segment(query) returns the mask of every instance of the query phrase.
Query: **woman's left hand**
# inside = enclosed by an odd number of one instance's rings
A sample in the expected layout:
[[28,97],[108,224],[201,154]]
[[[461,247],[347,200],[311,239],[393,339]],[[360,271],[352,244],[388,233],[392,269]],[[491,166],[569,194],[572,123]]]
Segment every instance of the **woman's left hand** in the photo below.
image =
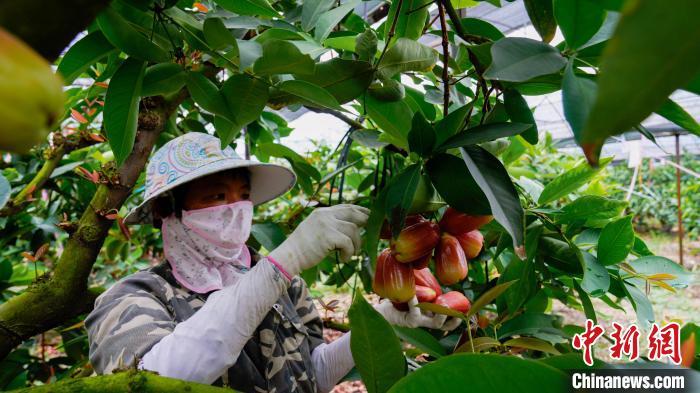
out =
[[391,301],[387,299],[383,299],[379,304],[373,307],[389,322],[394,325],[412,328],[421,327],[451,331],[458,327],[462,321],[461,319],[440,314],[435,314],[429,315],[415,305],[419,304],[415,295],[408,303],[408,311],[401,311],[395,308]]

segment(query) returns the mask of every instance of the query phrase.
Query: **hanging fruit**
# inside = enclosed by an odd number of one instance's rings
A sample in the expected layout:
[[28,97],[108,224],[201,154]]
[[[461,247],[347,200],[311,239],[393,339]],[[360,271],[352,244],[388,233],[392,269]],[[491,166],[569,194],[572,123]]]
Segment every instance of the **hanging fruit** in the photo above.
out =
[[455,236],[458,240],[464,252],[467,259],[470,260],[478,256],[482,248],[483,244],[484,238],[480,231],[476,230],[472,230],[472,231],[459,234]]
[[440,285],[435,277],[432,273],[429,268],[424,268],[422,269],[414,270],[413,272],[415,279],[416,286],[417,285],[428,287],[435,291],[437,296],[442,295],[442,290]]
[[415,287],[416,291],[416,295],[418,302],[432,302],[436,299],[437,295],[436,291],[431,288],[426,286],[416,285]]
[[391,247],[394,257],[398,262],[405,263],[410,263],[430,254],[440,240],[440,234],[438,225],[431,221],[423,221],[407,227],[402,230],[397,238],[391,242]]
[[448,207],[443,215],[442,219],[440,221],[440,228],[444,231],[454,235],[460,234],[478,229],[493,219],[493,216],[489,215],[479,216],[471,216],[460,212],[451,207]]
[[413,273],[413,269],[407,264],[398,263],[392,255],[391,250],[387,248],[378,256],[373,284],[374,291],[380,296],[395,302],[405,302],[411,299],[416,294],[415,285],[415,279]]
[[456,237],[446,233],[443,233],[438,247],[436,251],[435,263],[436,269],[435,273],[439,282],[445,285],[450,285],[458,283],[466,278],[468,271],[467,259],[463,250]]
[[471,308],[471,304],[469,300],[463,293],[456,291],[451,291],[437,297],[434,302],[434,303],[466,314],[469,310]]
[[[419,214],[410,215],[405,218],[404,227],[408,227],[420,222],[424,222],[427,221],[423,216]],[[392,238],[392,234],[391,227],[388,221],[384,220],[380,233],[380,238],[383,239],[388,240]]]
[[431,257],[431,253],[430,253],[425,256],[415,261],[411,262],[411,266],[413,269],[417,269],[419,270],[428,267]]

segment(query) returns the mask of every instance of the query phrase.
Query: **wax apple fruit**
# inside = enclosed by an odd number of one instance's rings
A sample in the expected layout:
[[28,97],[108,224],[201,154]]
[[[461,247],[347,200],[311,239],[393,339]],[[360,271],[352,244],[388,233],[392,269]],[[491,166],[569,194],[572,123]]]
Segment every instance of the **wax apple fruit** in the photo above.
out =
[[428,267],[431,258],[431,254],[429,252],[429,254],[415,261],[411,262],[411,268],[419,270]]
[[429,268],[425,268],[421,269],[417,269],[413,271],[414,276],[416,285],[428,287],[435,291],[437,296],[442,295],[442,290],[440,285],[435,277],[432,273]]
[[459,234],[455,236],[458,240],[468,260],[475,258],[480,252],[482,248],[484,239],[483,235],[477,230],[472,230],[472,231]]
[[440,229],[453,235],[456,235],[478,229],[493,219],[493,216],[489,215],[481,216],[471,216],[460,212],[451,207],[448,207],[443,215],[442,219],[440,221]]
[[436,291],[429,287],[420,285],[415,285],[416,295],[418,302],[433,302],[437,296]]
[[415,285],[415,279],[413,273],[413,269],[407,264],[398,263],[391,254],[391,249],[386,249],[378,256],[373,284],[374,291],[380,296],[395,302],[405,302],[413,298],[416,294]]
[[[408,227],[417,223],[427,221],[422,215],[418,214],[413,214],[415,215],[410,215],[405,218],[404,223],[404,227]],[[391,227],[388,220],[385,220],[382,225],[380,232],[380,238],[387,240],[392,238],[392,234]]]
[[431,221],[423,221],[405,228],[401,231],[397,239],[391,242],[391,247],[394,257],[398,262],[407,263],[415,261],[427,255],[433,250],[440,240],[440,234],[438,225]]
[[456,237],[443,232],[435,257],[436,275],[439,282],[445,285],[451,285],[460,282],[466,278],[468,271],[467,260],[463,250]]
[[451,291],[441,295],[436,298],[434,303],[466,314],[469,310],[471,306],[469,299],[460,292],[456,291]]

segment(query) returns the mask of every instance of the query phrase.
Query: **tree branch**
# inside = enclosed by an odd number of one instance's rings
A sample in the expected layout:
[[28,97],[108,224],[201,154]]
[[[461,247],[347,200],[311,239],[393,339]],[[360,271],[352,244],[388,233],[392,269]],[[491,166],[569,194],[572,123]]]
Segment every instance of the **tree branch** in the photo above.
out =
[[334,110],[323,108],[318,108],[308,107],[309,110],[318,113],[322,113],[329,114],[343,121],[356,129],[361,129],[366,128],[361,123],[346,116],[340,112]]
[[442,36],[443,62],[442,79],[444,88],[443,97],[443,115],[445,118],[448,114],[448,112],[450,97],[449,74],[449,40],[448,38],[444,7],[438,3],[438,9],[440,21]]

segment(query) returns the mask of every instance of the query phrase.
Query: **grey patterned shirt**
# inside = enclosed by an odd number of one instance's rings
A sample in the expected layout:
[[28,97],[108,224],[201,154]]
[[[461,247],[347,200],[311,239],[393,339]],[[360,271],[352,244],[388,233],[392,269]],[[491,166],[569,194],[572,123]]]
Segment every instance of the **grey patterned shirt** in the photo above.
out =
[[[85,321],[90,345],[90,360],[98,374],[110,373],[118,369],[132,367],[158,342],[173,331],[176,325],[192,316],[206,301],[207,295],[198,294],[183,287],[173,277],[169,264],[165,262],[157,266],[128,276],[115,284],[96,300],[95,307]],[[298,276],[294,276],[286,293],[281,296],[244,347],[235,364],[213,384],[221,386],[228,386],[243,392],[317,392],[317,386],[310,355],[314,348],[323,343],[323,325],[304,281]],[[254,256],[253,265],[258,260]]]

